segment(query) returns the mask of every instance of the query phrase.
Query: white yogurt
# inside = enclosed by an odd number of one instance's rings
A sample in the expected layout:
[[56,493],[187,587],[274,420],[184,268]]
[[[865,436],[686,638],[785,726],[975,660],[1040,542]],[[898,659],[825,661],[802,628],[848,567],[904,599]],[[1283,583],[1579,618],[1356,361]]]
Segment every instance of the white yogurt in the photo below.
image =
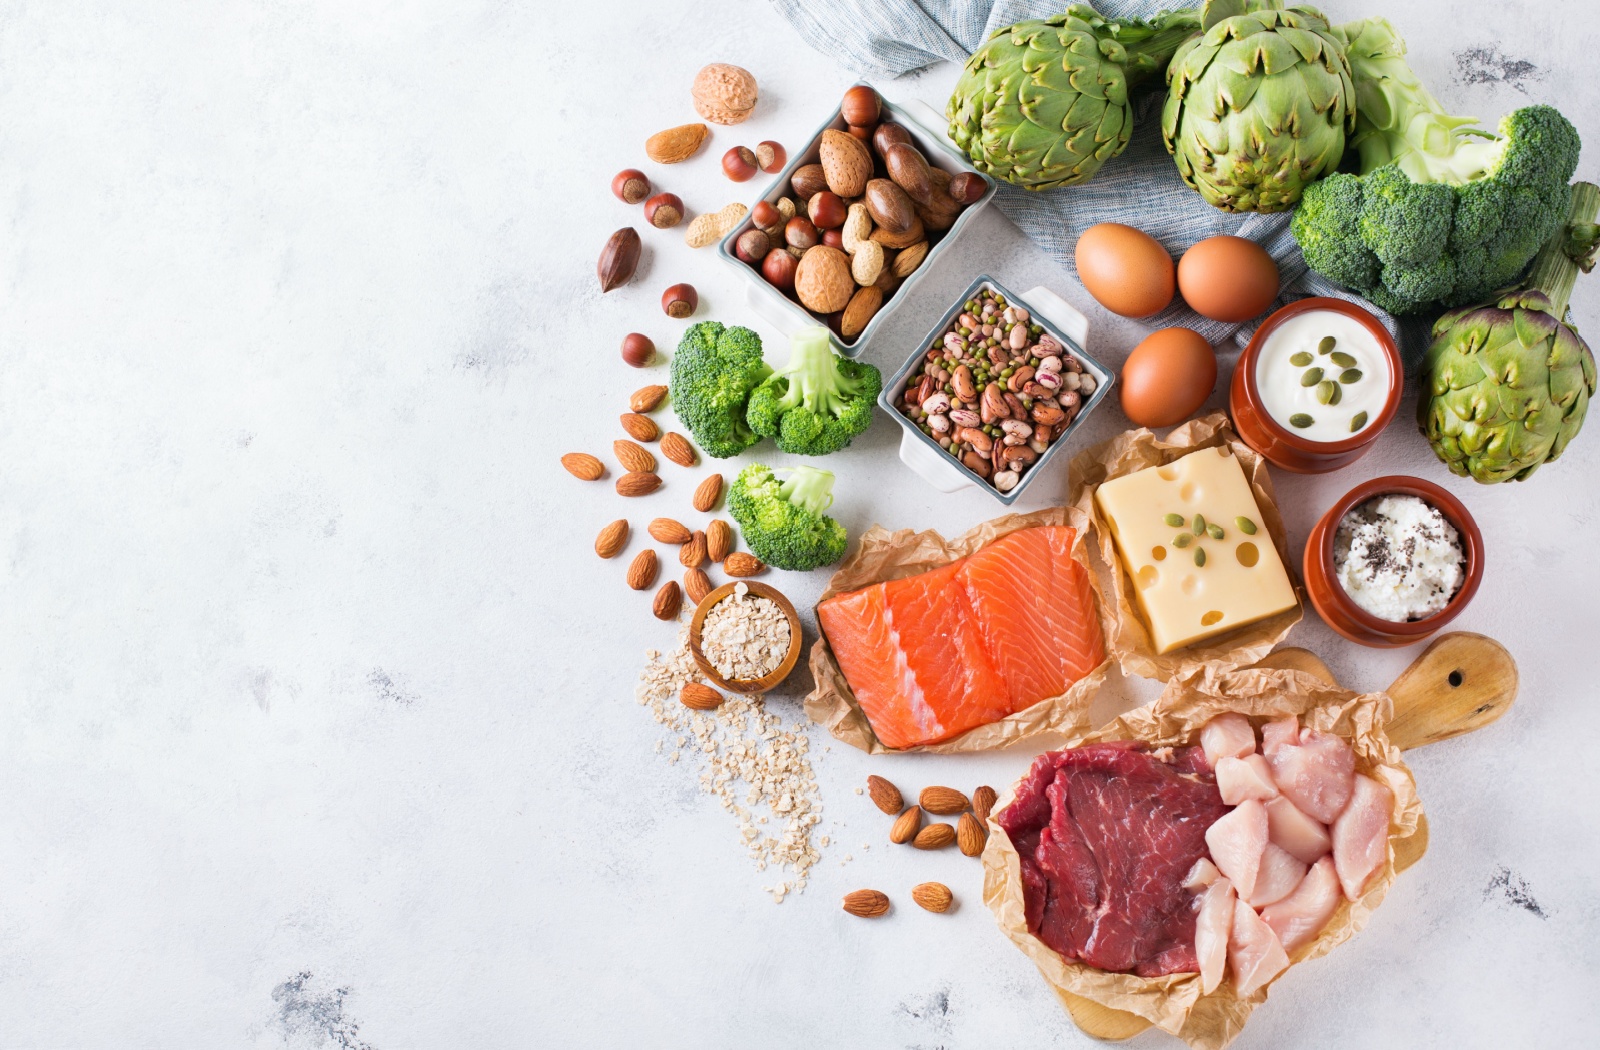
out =
[[1339,524],[1334,543],[1335,574],[1346,592],[1357,605],[1382,620],[1399,622],[1424,619],[1443,610],[1463,584],[1466,559],[1458,531],[1434,506],[1415,496],[1396,495],[1375,498],[1350,511]]
[[[1383,410],[1393,382],[1387,358],[1380,343],[1364,325],[1354,317],[1334,310],[1309,310],[1285,320],[1269,333],[1257,354],[1255,379],[1265,411],[1283,428],[1312,442],[1344,441],[1374,425]],[[1335,340],[1331,350],[1323,353],[1322,342],[1330,336]],[[1335,397],[1334,403],[1325,403],[1318,395]],[[1311,377],[1319,381],[1305,385]]]

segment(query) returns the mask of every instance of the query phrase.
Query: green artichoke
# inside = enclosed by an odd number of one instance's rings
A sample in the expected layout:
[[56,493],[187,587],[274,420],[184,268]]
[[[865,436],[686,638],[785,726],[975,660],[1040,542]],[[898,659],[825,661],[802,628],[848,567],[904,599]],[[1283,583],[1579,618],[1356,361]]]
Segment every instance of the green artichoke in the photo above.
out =
[[1487,483],[1526,479],[1542,464],[1558,458],[1582,426],[1589,402],[1596,392],[1596,370],[1592,354],[1566,314],[1577,271],[1592,259],[1598,232],[1594,222],[1600,200],[1600,187],[1581,182],[1574,185],[1568,221],[1540,251],[1525,281],[1487,303],[1445,313],[1435,324],[1423,372],[1424,394],[1418,405],[1418,423],[1436,453],[1452,472]]
[[1173,57],[1167,71],[1168,93],[1162,117],[1162,137],[1184,180],[1211,204],[1228,211],[1280,212],[1296,205],[1305,186],[1337,168],[1356,115],[1354,86],[1342,39],[1319,11],[1309,7],[1283,8],[1281,0],[1207,0],[1201,17],[1202,33],[1189,38]]
[[979,170],[1023,187],[1042,190],[1086,181],[1127,146],[1134,125],[1129,93],[1144,82],[1156,82],[1177,47],[1199,28],[1199,18],[1191,11],[1166,12],[1150,20],[1109,20],[1084,4],[1074,4],[1064,13],[1044,20],[1025,21],[998,30],[967,61],[947,106],[951,138]]

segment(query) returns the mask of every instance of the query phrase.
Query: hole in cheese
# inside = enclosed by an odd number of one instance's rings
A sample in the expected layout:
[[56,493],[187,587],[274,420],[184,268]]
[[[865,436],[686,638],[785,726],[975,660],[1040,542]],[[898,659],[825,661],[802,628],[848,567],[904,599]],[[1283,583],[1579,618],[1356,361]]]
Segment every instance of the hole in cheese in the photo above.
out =
[[1157,468],[1157,476],[1163,480],[1168,481],[1173,481],[1177,479],[1178,475],[1178,471],[1175,465],[1169,464]]
[[1148,589],[1156,584],[1159,578],[1158,570],[1153,566],[1145,566],[1138,571],[1137,578],[1138,586],[1142,589]]
[[1165,547],[1161,546],[1156,546],[1152,548],[1151,554],[1153,559],[1158,562],[1164,560],[1167,555]]
[[1201,590],[1201,582],[1197,575],[1191,574],[1184,578],[1180,586],[1181,591],[1188,596],[1193,596]]
[[1222,611],[1212,610],[1204,613],[1200,621],[1202,626],[1208,627],[1217,623],[1222,619],[1223,615]]
[[1181,500],[1186,504],[1191,504],[1197,501],[1200,493],[1198,485],[1193,480],[1185,483],[1180,487],[1179,494]]
[[1245,541],[1238,545],[1235,551],[1236,558],[1241,565],[1248,568],[1256,565],[1259,560],[1259,550],[1253,542]]

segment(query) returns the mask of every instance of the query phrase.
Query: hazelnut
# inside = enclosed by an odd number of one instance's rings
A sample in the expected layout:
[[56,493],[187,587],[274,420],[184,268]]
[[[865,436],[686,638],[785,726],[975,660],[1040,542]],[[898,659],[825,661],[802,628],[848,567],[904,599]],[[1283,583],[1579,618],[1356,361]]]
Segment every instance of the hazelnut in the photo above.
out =
[[622,339],[621,350],[622,358],[629,365],[636,368],[646,367],[653,362],[656,350],[652,340],[640,333],[629,333]]
[[807,205],[808,213],[813,224],[820,229],[835,229],[842,226],[848,213],[845,203],[836,193],[824,190],[812,196]]
[[872,142],[880,156],[886,155],[890,146],[897,144],[915,146],[909,131],[902,125],[892,122],[885,122],[877,126],[873,133]]
[[751,213],[751,217],[755,226],[763,230],[782,223],[784,219],[778,209],[770,202],[763,200],[757,202]]
[[966,205],[976,202],[987,189],[984,179],[975,172],[962,172],[951,179],[947,192],[958,204]]
[[764,140],[758,144],[755,151],[759,167],[764,172],[771,174],[780,171],[787,162],[787,156],[785,148],[778,142],[770,140]]
[[764,278],[775,287],[786,293],[792,293],[794,288],[794,280],[799,261],[787,251],[771,251],[762,259],[761,270]]
[[672,228],[681,222],[684,210],[683,203],[677,195],[669,192],[663,192],[652,197],[645,203],[644,212],[646,220],[653,226],[660,229]]
[[874,130],[873,126],[863,126],[849,125],[846,130],[851,136],[860,141],[865,142],[869,142]]
[[842,232],[838,229],[828,229],[822,231],[820,243],[829,247],[843,249],[843,241]]
[[811,248],[819,242],[819,236],[816,227],[810,220],[800,216],[796,216],[788,221],[785,227],[785,240],[789,246],[803,250]]
[[870,127],[878,122],[881,111],[881,99],[874,89],[866,85],[856,85],[845,93],[840,109],[841,116],[851,127]]
[[758,263],[771,251],[771,241],[761,229],[750,229],[740,235],[735,244],[735,255],[742,261],[753,265]]
[[617,174],[612,181],[611,190],[617,198],[629,204],[636,204],[645,199],[650,193],[650,182],[644,173],[636,169],[625,169]]
[[791,176],[791,186],[796,196],[802,201],[808,201],[811,196],[828,188],[824,169],[820,163],[811,163],[797,168]]
[[692,284],[680,283],[667,288],[662,297],[662,308],[667,315],[676,319],[683,319],[692,315],[698,309],[698,295]]
[[737,124],[748,118],[758,100],[758,87],[755,77],[748,71],[735,65],[724,63],[712,63],[702,68],[695,77],[691,90],[694,107],[701,117],[710,122],[725,125]]
[[758,169],[756,156],[748,147],[736,146],[727,151],[722,158],[722,167],[728,178],[736,182],[745,182],[756,174]]

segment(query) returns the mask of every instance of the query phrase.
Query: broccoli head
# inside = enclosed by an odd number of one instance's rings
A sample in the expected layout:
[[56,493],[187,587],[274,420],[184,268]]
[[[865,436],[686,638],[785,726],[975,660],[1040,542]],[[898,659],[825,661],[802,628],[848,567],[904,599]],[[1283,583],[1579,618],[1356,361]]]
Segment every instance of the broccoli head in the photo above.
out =
[[791,336],[789,362],[760,385],[750,397],[746,415],[748,425],[757,435],[774,438],[780,450],[797,455],[826,455],[848,446],[853,438],[868,428],[882,383],[881,373],[873,365],[844,359],[832,351],[827,328],[812,325]]
[[727,327],[713,320],[694,324],[685,331],[671,364],[670,395],[676,414],[693,435],[700,447],[712,458],[727,458],[738,454],[760,440],[745,422],[746,405],[752,391],[772,373],[763,361],[760,337],[747,327]]
[[843,526],[824,513],[831,505],[834,476],[831,472],[803,466],[792,468],[786,480],[780,479],[769,466],[754,464],[741,471],[728,492],[728,510],[740,526],[745,540],[753,553],[767,563],[786,570],[805,571],[836,562],[844,556],[849,538]]
[[1360,173],[1336,174],[1308,187],[1290,225],[1308,265],[1319,274],[1365,295],[1390,312],[1404,314],[1477,301],[1515,280],[1564,219],[1580,147],[1577,131],[1556,109],[1545,105],[1525,106],[1500,120],[1498,134],[1476,126],[1476,119],[1449,115],[1415,77],[1404,58],[1405,45],[1385,18],[1371,18],[1341,27],[1356,88],[1357,125],[1349,143]]

